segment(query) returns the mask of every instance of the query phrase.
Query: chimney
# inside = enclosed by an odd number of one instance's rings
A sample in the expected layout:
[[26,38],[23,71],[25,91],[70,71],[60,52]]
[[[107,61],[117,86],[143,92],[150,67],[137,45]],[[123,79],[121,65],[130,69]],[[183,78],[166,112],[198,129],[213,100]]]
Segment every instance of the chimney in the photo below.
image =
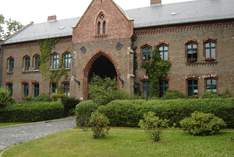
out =
[[47,22],[48,21],[49,22],[53,22],[57,20],[57,16],[55,15],[51,15],[53,16],[48,16]]
[[151,5],[157,5],[161,4],[161,0],[151,0]]

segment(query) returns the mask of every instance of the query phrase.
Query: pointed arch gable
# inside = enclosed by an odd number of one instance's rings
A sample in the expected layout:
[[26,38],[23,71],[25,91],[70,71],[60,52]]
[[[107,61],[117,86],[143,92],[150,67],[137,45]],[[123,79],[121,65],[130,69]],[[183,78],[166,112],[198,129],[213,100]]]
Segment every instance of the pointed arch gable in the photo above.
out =
[[130,20],[112,0],[102,0],[103,1],[101,4],[101,0],[97,0],[93,0],[85,12],[82,16],[77,24],[73,29],[73,34],[72,39],[73,43],[80,43],[92,41],[99,40],[100,36],[96,36],[97,32],[97,23],[96,21],[97,17],[100,13],[100,12],[104,13],[105,17],[105,22],[104,26],[105,30],[100,30],[106,34],[107,35],[101,36],[101,38],[110,39],[131,38],[133,34],[133,30],[134,26],[132,20]]

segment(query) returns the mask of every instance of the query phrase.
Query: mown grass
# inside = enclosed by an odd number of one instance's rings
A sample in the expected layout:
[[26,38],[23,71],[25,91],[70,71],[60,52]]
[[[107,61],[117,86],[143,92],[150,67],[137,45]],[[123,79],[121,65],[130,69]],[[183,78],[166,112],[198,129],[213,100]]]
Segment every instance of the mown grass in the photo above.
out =
[[47,137],[22,144],[17,145],[11,148],[4,153],[3,157],[234,157],[234,143],[231,139],[234,135],[234,130],[227,130],[216,136],[196,137],[189,135],[178,129],[168,129],[163,132],[161,142],[157,143],[152,143],[144,132],[143,130],[130,128],[112,128],[108,137],[96,140],[92,138],[92,131],[84,131],[77,129],[72,129]]

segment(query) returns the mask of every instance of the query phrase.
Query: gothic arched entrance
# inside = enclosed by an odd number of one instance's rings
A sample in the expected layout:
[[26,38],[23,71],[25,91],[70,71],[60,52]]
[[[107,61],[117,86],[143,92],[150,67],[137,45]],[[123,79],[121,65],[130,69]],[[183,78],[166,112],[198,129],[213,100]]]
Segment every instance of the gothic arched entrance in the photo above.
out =
[[118,72],[114,63],[112,59],[106,54],[102,52],[100,52],[98,53],[92,57],[86,66],[84,70],[83,90],[83,95],[85,99],[88,98],[88,85],[94,75],[95,75],[99,76],[103,78],[108,77],[113,79],[117,79],[116,80],[118,84]]

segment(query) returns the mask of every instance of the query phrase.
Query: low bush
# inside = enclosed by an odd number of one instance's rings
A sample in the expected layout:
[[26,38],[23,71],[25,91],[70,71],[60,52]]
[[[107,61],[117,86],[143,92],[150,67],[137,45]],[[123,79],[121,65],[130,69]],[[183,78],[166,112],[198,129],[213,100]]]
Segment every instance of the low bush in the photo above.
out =
[[36,101],[47,102],[52,101],[52,99],[49,95],[45,94],[41,94],[43,95],[40,95],[36,97],[30,97],[32,96],[25,97],[24,96],[23,101],[29,102]]
[[162,98],[165,99],[174,99],[185,98],[185,95],[182,93],[178,91],[172,91],[168,90],[164,95]]
[[63,96],[65,97],[62,97],[61,101],[64,107],[64,115],[66,116],[70,115],[75,108],[78,103],[79,105],[80,100],[73,97],[69,97]]
[[138,126],[139,120],[143,118],[143,114],[150,111],[156,113],[160,118],[169,120],[169,126],[174,126],[178,127],[181,120],[185,118],[190,116],[193,112],[198,111],[202,112],[211,113],[223,119],[226,123],[229,128],[234,128],[234,98],[218,98],[214,99],[185,99],[163,100],[148,100],[150,101],[142,100],[115,100],[104,106],[99,106],[98,111],[106,115],[109,119],[112,126],[125,126],[134,127]]
[[216,98],[220,96],[218,94],[214,92],[207,91],[203,94],[202,98]]
[[101,138],[106,136],[107,135],[110,128],[109,125],[110,124],[109,120],[105,115],[98,112],[93,112],[91,115],[89,122],[91,128],[93,132],[93,137],[96,138]]
[[180,123],[181,127],[186,131],[191,134],[197,136],[211,135],[216,134],[223,128],[226,126],[225,122],[221,119],[217,117],[213,114],[207,113],[197,112],[193,112],[195,113],[192,113],[191,117],[183,119]]
[[14,99],[12,99],[9,93],[6,89],[0,88],[0,108],[3,108],[14,103]]
[[156,116],[155,113],[151,112],[149,112],[144,114],[144,119],[140,120],[139,125],[139,126],[147,132],[150,136],[153,141],[153,142],[157,142],[160,141],[160,134],[161,128],[166,128],[168,126],[168,122],[167,120],[163,120]]
[[93,100],[96,104],[101,105],[105,105],[110,102],[117,99],[128,99],[129,97],[129,95],[125,92],[117,89],[116,82],[116,80],[109,78],[102,78],[98,76],[93,76],[93,77],[89,85],[89,98]]
[[89,121],[91,114],[97,110],[98,106],[98,105],[91,100],[87,101],[84,101],[80,103],[76,106],[76,121],[77,127],[85,128],[89,126]]
[[0,109],[0,121],[3,122],[31,122],[47,120],[64,117],[62,116],[64,115],[63,112],[64,112],[63,105],[59,102],[26,102],[28,103],[16,104],[10,105],[3,109]]
[[42,101],[47,102],[52,101],[52,100],[49,95],[46,94],[42,94],[36,97],[34,97],[33,96],[32,101]]
[[53,101],[57,101],[61,100],[64,96],[64,94],[62,93],[55,93],[57,94],[52,94],[51,98],[52,100]]

